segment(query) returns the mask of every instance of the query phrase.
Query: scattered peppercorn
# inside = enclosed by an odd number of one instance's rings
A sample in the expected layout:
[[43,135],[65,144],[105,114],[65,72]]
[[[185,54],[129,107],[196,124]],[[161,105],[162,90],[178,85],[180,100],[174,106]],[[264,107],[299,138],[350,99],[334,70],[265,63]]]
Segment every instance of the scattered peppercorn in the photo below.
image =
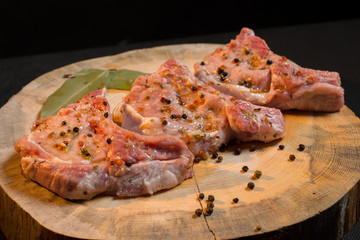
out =
[[107,111],[104,115],[105,118],[108,118],[109,115]]
[[205,65],[205,62],[203,61],[201,61],[200,65]]
[[283,145],[279,145],[279,149],[282,150],[286,147]]
[[125,160],[125,165],[129,167],[132,165],[132,162],[128,160],[126,162]]
[[194,86],[190,89],[195,92],[196,90],[197,92],[197,87],[195,86]]
[[218,156],[217,160],[215,161],[219,163],[220,162],[223,160],[223,156]]
[[251,145],[250,148],[251,153],[252,152],[256,150],[256,146],[255,145]]
[[105,100],[102,101],[102,102],[105,107],[107,105],[107,101]]
[[88,133],[90,134],[87,134],[87,137],[92,137],[92,134]]
[[294,154],[291,154],[289,157],[290,160],[293,161],[294,161],[296,157],[295,156]]
[[301,151],[303,151],[305,149],[305,145],[303,144],[299,144],[298,150]]
[[206,209],[206,213],[209,215],[211,215],[213,212],[213,208],[209,207]]
[[107,138],[106,142],[109,144],[111,144],[112,140],[111,138]]
[[254,177],[258,179],[262,176],[262,171],[258,170],[257,169],[254,173]]
[[249,182],[247,185],[248,188],[252,190],[253,188],[254,190],[255,184],[253,182]]
[[240,148],[236,148],[234,154],[236,155],[240,155],[241,153],[241,149]]
[[221,146],[219,147],[219,151],[222,152],[226,151],[226,150],[228,146],[226,143],[225,143],[221,144]]
[[218,75],[219,74],[222,74],[224,71],[220,66],[217,70]]
[[197,156],[194,158],[194,163],[199,163],[201,161],[201,157]]
[[270,59],[268,59],[266,63],[268,65],[270,65],[274,62]]
[[259,225],[257,225],[255,229],[255,231],[258,231],[256,232],[261,231],[262,227]]
[[202,210],[200,209],[196,209],[195,212],[195,213],[199,218],[202,214]]
[[79,128],[78,127],[74,127],[73,130],[76,134],[77,133],[79,132]]
[[187,115],[184,113],[184,115],[183,113],[181,117],[184,119],[187,119]]
[[169,117],[172,119],[177,119],[177,115],[175,114],[173,114]]
[[62,121],[62,125],[66,125],[68,123],[66,121]]
[[200,200],[204,199],[205,196],[204,193],[200,193],[198,197],[200,198],[198,199],[202,199]]
[[164,101],[166,104],[170,104],[171,102],[171,100],[169,99],[164,99]]
[[234,58],[233,61],[234,63],[238,63],[240,60],[238,58]]
[[214,203],[212,202],[208,202],[207,204],[207,208],[208,207],[214,208]]
[[247,172],[249,170],[248,166],[243,166],[242,169],[242,171]]
[[163,122],[162,120],[162,125],[167,125],[168,122],[165,120]]
[[60,136],[65,136],[65,132],[63,131],[61,131],[60,134]]
[[239,199],[238,198],[234,198],[233,201],[234,203],[238,203],[239,201]]
[[213,195],[208,195],[208,201],[213,202],[215,199]]
[[211,158],[214,159],[216,159],[218,157],[218,153],[215,152],[214,154],[213,152]]

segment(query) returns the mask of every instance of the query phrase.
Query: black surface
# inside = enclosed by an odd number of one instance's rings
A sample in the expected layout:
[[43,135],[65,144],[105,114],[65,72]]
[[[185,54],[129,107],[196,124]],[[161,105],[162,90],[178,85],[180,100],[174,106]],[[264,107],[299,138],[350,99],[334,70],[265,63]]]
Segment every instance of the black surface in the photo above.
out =
[[[46,51],[40,51],[39,46],[43,42],[37,39],[34,44],[24,45],[22,49],[27,50],[22,54],[18,52],[12,52],[13,44],[5,45],[4,53],[0,61],[0,79],[1,83],[0,106],[2,106],[9,100],[11,96],[19,92],[21,88],[39,76],[52,70],[74,62],[96,57],[117,54],[128,50],[172,44],[205,42],[212,43],[227,43],[230,39],[235,37],[243,26],[252,27],[251,21],[238,23],[236,28],[232,26],[221,31],[217,28],[213,29],[208,28],[197,31],[199,24],[191,25],[194,30],[181,35],[181,30],[187,26],[180,25],[178,19],[175,31],[174,26],[169,23],[162,26],[153,26],[152,20],[148,24],[150,29],[165,26],[172,29],[168,31],[171,37],[164,37],[166,32],[156,38],[145,35],[142,42],[140,34],[134,34],[134,40],[124,40],[132,37],[122,39],[117,37],[106,42],[99,41],[99,45],[92,43],[81,48],[77,43],[83,41],[82,36],[71,46],[62,45],[57,48],[51,44],[56,41],[48,41],[49,46],[45,47]],[[337,21],[319,21],[315,23],[304,22],[297,24],[278,26],[256,26],[255,33],[266,40],[269,46],[273,51],[290,59],[302,66],[317,69],[335,71],[339,72],[342,80],[342,84],[345,89],[345,104],[359,116],[360,112],[360,96],[358,92],[360,88],[360,63],[359,59],[360,53],[360,18],[353,19],[334,19]],[[344,239],[359,239],[360,227],[358,223]],[[112,30],[100,28],[103,26],[94,26],[104,37],[111,38]],[[66,16],[75,12],[70,8],[70,13],[64,10]],[[169,19],[169,12],[163,16]],[[114,16],[109,16],[110,20],[114,20]],[[144,16],[139,17],[144,21]],[[215,17],[221,17],[220,13]],[[16,33],[22,35],[21,31]],[[147,17],[151,17],[150,12]],[[174,18],[179,16],[174,14]]]

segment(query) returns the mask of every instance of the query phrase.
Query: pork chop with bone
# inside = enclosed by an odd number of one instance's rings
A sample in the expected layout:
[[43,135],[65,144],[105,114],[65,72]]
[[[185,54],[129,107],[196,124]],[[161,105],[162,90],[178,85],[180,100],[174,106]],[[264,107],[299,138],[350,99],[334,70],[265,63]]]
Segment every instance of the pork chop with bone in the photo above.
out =
[[194,65],[195,72],[195,76],[205,83],[224,93],[250,102],[255,104],[273,107],[283,110],[296,109],[300,110],[334,112],[340,110],[344,103],[344,90],[341,86],[340,75],[336,72],[315,70],[301,67],[290,61],[285,56],[280,56],[272,52],[264,40],[255,35],[254,31],[248,28],[243,28],[238,36],[232,40],[225,47],[216,49],[214,52],[206,56],[203,61]]
[[109,105],[105,97],[105,89],[92,92],[83,97],[78,103],[72,104],[61,110],[56,116],[40,119],[33,124],[30,134],[24,136],[16,143],[15,148],[21,155],[21,167],[24,175],[66,199],[90,199],[98,195],[110,195],[118,197],[132,197],[141,195],[152,194],[160,190],[174,187],[193,175],[191,167],[194,156],[182,141],[174,137],[166,135],[156,137],[140,135],[122,128],[112,121],[109,110]]
[[160,66],[158,70],[150,75],[144,75],[137,78],[128,94],[123,98],[120,113],[122,117],[121,126],[126,129],[146,135],[162,135],[166,134],[178,137],[184,141],[194,155],[206,159],[210,154],[218,151],[222,144],[226,144],[232,138],[236,138],[242,141],[250,141],[257,140],[266,142],[283,137],[285,133],[285,123],[282,113],[278,109],[257,106],[218,91],[194,77],[186,66],[179,59],[170,59]]

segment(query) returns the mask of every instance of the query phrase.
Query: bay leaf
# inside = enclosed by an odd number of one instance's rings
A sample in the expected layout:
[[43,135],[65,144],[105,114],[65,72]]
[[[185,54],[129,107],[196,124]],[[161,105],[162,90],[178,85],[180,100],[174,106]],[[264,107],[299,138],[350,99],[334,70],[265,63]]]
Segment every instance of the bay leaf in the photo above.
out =
[[90,92],[104,87],[125,90],[130,90],[133,83],[138,76],[146,74],[141,72],[124,69],[116,70],[107,70],[87,68],[75,74],[75,76],[66,80],[60,88],[56,90],[53,94],[48,97],[46,101],[41,110],[41,117],[44,118],[51,116],[56,115],[59,110],[80,99],[85,95]]

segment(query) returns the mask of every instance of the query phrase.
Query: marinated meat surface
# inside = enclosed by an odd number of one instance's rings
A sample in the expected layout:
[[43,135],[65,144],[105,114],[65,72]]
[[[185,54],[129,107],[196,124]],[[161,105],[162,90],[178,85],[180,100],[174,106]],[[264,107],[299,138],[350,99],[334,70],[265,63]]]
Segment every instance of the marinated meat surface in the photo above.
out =
[[285,133],[285,122],[280,110],[264,107],[260,107],[222,93],[194,77],[186,66],[179,59],[170,59],[159,67],[158,71],[148,75],[138,77],[128,95],[123,99],[121,109],[122,119],[121,126],[132,131],[147,135],[159,135],[168,134],[178,137],[186,143],[193,154],[204,159],[210,154],[217,151],[221,145],[228,142],[231,138],[235,137],[243,141],[250,141],[254,140],[269,141],[283,137]]
[[119,197],[130,197],[154,193],[162,189],[168,189],[176,186],[192,175],[192,162],[194,157],[182,141],[174,137],[166,135],[153,137],[141,135],[121,128],[111,120],[108,103],[105,97],[105,89],[92,92],[83,97],[79,102],[61,110],[57,115],[36,121],[33,125],[30,134],[24,136],[16,143],[15,148],[21,155],[21,167],[24,174],[31,179],[66,199],[90,199],[97,195],[111,195]]
[[344,105],[344,90],[341,86],[340,76],[337,72],[333,72],[316,70],[301,67],[290,61],[286,57],[277,55],[271,51],[265,41],[254,34],[252,30],[248,28],[243,28],[238,36],[229,43],[223,48],[219,48],[204,58],[203,61],[194,65],[195,73],[196,77],[220,91],[224,93],[250,102],[254,104],[274,107],[283,110],[296,109],[300,110],[332,112],[337,111]]

